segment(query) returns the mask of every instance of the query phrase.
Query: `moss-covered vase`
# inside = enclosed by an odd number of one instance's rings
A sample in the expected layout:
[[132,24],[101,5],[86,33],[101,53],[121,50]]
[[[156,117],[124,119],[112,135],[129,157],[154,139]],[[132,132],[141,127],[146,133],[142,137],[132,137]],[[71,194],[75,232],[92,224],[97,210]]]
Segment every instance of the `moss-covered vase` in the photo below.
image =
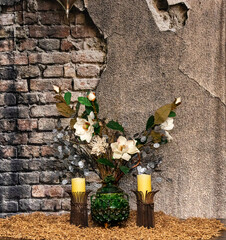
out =
[[130,208],[129,207],[129,198],[127,194],[121,189],[117,186],[112,183],[113,182],[108,182],[103,185],[100,189],[98,189],[96,194],[92,196],[91,197],[91,213],[92,219],[100,224],[107,226],[110,225],[115,225],[128,219],[129,215]]

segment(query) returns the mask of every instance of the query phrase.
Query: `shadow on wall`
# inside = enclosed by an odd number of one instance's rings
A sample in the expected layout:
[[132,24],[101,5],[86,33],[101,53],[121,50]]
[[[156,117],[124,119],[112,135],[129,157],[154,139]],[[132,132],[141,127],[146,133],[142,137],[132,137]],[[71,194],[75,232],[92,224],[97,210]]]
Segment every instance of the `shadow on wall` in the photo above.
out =
[[[13,64],[6,67],[0,67],[0,80],[2,80],[1,89],[0,89],[2,97],[1,98],[1,105],[4,105],[1,109],[0,116],[0,131],[1,129],[0,138],[0,173],[0,212],[14,212],[18,209],[17,202],[13,201],[5,202],[5,200],[13,199],[18,201],[21,189],[14,186],[18,184],[18,176],[17,171],[23,169],[22,162],[16,160],[18,150],[16,145],[23,139],[19,139],[17,134],[19,131],[17,127],[17,119],[22,115],[18,106],[18,100],[19,94],[16,88],[16,81],[18,73],[16,68]],[[11,60],[13,57],[11,54],[10,56]]]

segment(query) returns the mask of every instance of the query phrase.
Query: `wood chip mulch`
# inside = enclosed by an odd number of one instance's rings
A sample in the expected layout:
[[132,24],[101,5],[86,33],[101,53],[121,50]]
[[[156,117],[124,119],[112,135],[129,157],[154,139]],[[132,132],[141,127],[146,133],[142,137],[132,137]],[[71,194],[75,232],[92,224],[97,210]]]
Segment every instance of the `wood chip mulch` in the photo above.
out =
[[190,218],[183,220],[167,215],[162,212],[155,212],[156,226],[154,229],[148,229],[136,226],[136,212],[132,210],[129,220],[121,226],[111,227],[107,229],[98,226],[89,219],[89,228],[80,228],[70,224],[69,219],[69,214],[66,214],[58,216],[54,215],[48,216],[42,213],[35,213],[28,215],[17,215],[4,219],[0,219],[0,239],[5,239],[3,238],[38,240],[82,240],[86,239],[93,240],[166,240],[200,240],[209,239],[221,235],[221,231],[225,229],[224,225],[219,221],[215,219]]

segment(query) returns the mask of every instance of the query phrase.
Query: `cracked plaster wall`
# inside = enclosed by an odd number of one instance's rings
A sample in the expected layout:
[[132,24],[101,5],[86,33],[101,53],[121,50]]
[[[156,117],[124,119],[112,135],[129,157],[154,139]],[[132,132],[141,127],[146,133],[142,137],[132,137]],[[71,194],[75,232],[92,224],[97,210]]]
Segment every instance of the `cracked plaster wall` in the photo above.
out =
[[[156,210],[161,210],[182,218],[193,216],[226,218],[225,191],[225,176],[226,171],[225,158],[225,32],[225,7],[222,0],[198,0],[185,1],[189,11],[185,26],[175,31],[161,31],[146,1],[128,0],[104,0],[86,0],[85,5],[93,21],[107,39],[108,52],[107,57],[107,65],[97,89],[102,115],[122,122],[128,133],[132,134],[143,129],[148,116],[156,109],[162,105],[172,101],[175,97],[182,96],[183,103],[177,111],[177,116],[172,134],[174,138],[173,142],[163,147],[160,152],[164,157],[161,176],[156,173],[152,175],[154,189],[161,189],[156,196]],[[136,186],[136,179],[130,176],[122,182],[122,187],[128,191]],[[169,5],[176,4],[179,2],[167,0]],[[135,207],[133,196],[130,203]]]

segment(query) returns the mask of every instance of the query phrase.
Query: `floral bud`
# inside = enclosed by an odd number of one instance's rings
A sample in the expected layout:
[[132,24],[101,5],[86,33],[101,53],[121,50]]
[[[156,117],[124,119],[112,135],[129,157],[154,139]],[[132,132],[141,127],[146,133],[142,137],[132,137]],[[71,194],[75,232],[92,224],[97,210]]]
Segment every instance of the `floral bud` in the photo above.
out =
[[175,99],[175,104],[177,105],[181,104],[181,97],[179,97]]
[[53,85],[53,88],[56,93],[60,93],[60,87],[59,87],[55,85]]
[[94,92],[90,92],[88,95],[88,99],[91,101],[95,101],[96,97]]

